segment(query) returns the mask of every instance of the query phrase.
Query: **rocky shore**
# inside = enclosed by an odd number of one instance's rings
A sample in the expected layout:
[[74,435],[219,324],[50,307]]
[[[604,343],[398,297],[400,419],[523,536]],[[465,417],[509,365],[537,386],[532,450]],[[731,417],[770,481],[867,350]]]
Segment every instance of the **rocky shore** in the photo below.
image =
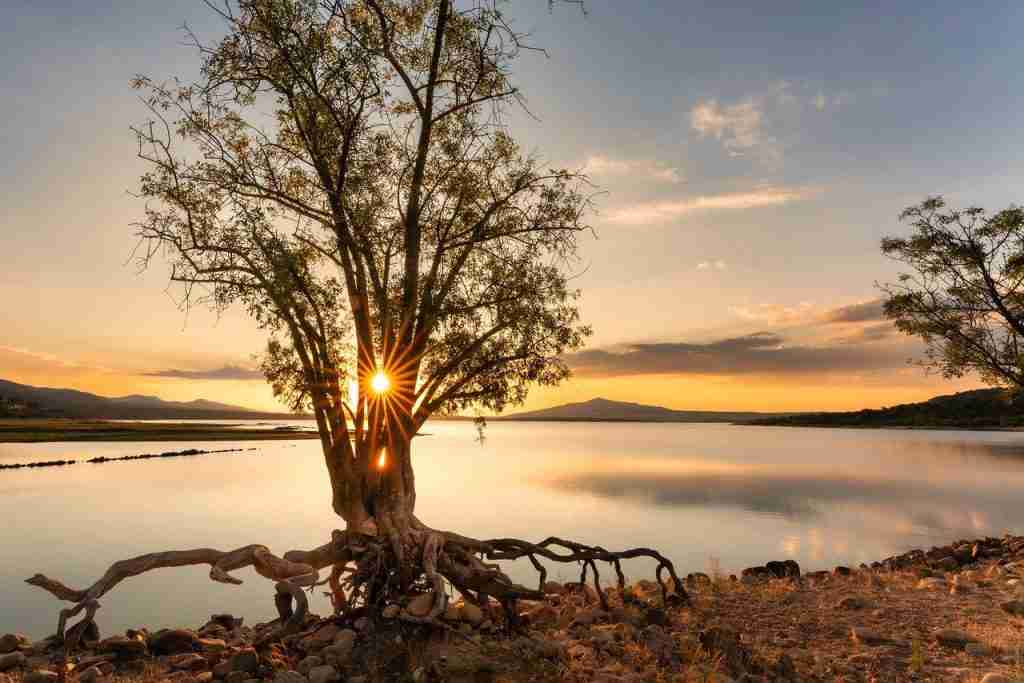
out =
[[80,647],[69,653],[53,638],[35,642],[16,634],[0,635],[0,683],[103,683],[173,681],[180,683],[317,683],[389,681],[694,681],[726,683],[730,681],[958,681],[966,683],[1024,682],[1024,536],[963,541],[926,551],[917,550],[867,565],[804,573],[791,559],[749,568],[738,577],[693,572],[686,580],[691,606],[664,606],[657,584],[643,580],[624,589],[606,588],[607,610],[591,585],[546,583],[544,601],[522,604],[522,629],[508,634],[491,605],[452,604],[444,616],[444,628],[408,623],[430,607],[430,600],[414,598],[404,606],[391,605],[378,615],[357,611],[344,617],[310,617],[304,631],[280,643],[260,644],[276,623],[248,625],[230,615],[215,615],[199,628],[149,631],[143,628],[103,638],[94,625],[79,632]]

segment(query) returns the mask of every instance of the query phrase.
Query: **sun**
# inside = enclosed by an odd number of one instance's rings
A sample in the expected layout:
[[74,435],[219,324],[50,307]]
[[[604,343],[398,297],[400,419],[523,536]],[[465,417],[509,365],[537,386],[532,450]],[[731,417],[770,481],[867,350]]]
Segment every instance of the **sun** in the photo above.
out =
[[382,394],[389,390],[391,383],[389,378],[383,371],[379,371],[372,377],[371,384],[372,390],[377,394]]

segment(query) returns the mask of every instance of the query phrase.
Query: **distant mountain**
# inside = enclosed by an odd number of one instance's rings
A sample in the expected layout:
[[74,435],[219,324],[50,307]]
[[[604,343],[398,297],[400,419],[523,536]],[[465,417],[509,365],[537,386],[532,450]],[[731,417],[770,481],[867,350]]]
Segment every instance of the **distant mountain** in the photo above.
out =
[[0,380],[0,416],[55,417],[102,419],[281,419],[297,417],[289,414],[254,411],[247,408],[200,399],[187,402],[166,401],[155,396],[131,395],[120,397],[106,397],[71,389],[36,387]]
[[496,419],[515,421],[613,421],[636,422],[744,422],[781,415],[772,413],[743,412],[695,411],[672,410],[664,407],[608,400],[603,398],[595,398],[585,402],[571,403],[551,408],[508,415]]
[[859,411],[810,413],[774,417],[758,420],[755,424],[784,426],[929,428],[991,429],[996,428],[1024,428],[1024,401],[1014,398],[1008,391],[1001,389],[981,389],[936,397],[927,401]]

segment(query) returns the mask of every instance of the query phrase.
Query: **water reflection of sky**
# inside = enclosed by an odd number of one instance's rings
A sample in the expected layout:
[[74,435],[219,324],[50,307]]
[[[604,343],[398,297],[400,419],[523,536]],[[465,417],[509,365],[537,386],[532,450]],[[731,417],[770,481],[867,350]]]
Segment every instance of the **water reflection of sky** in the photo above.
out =
[[[970,537],[1024,531],[1024,510],[1018,495],[1024,488],[1024,434],[994,433],[812,430],[708,425],[500,423],[490,425],[482,447],[469,423],[437,423],[415,442],[419,516],[427,523],[481,537],[514,536],[535,539],[554,534],[611,547],[646,546],[661,548],[683,572],[705,570],[715,560],[728,572],[778,557],[793,557],[806,569],[870,561],[908,549]],[[24,578],[41,571],[76,586],[94,580],[114,560],[156,550],[205,546],[228,549],[259,541],[278,551],[321,544],[337,522],[330,511],[329,492],[317,441],[245,443],[259,451],[176,459],[0,472],[0,602],[0,631],[23,630],[38,636],[51,629],[58,605],[51,597],[22,583]],[[253,620],[272,616],[271,587],[246,569],[243,587],[227,587],[209,582],[202,568],[183,568],[130,579],[102,601],[101,624],[109,632],[131,626],[199,624],[212,612],[232,611]],[[0,444],[0,458],[40,460],[172,450],[168,444],[76,444]],[[578,569],[555,566],[551,575],[569,579]],[[533,580],[528,565],[511,569],[520,579]],[[650,569],[641,563],[625,567],[632,578]]]

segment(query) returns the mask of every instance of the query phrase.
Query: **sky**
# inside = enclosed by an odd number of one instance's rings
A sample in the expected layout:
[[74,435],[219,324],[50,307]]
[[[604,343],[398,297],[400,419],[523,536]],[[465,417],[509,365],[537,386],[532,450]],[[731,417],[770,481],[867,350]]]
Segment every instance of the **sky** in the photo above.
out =
[[[532,116],[512,114],[511,130],[524,147],[559,165],[584,169],[601,190],[591,221],[597,237],[584,240],[573,283],[583,291],[582,315],[595,331],[586,349],[567,358],[575,374],[564,386],[533,391],[523,410],[601,396],[683,409],[734,410],[834,410],[891,405],[978,386],[974,379],[946,381],[907,363],[920,355],[920,344],[899,335],[881,315],[877,283],[894,280],[900,270],[878,250],[882,236],[906,234],[898,213],[929,195],[942,194],[953,203],[999,209],[1015,201],[1024,169],[1024,137],[1021,132],[1024,5],[1013,2],[820,3],[810,1],[683,3],[673,0],[587,0],[587,13],[537,0],[515,0],[508,13],[548,54],[527,53],[515,68]],[[130,126],[147,118],[128,81],[135,75],[195,77],[198,63],[180,31],[185,22],[203,37],[215,38],[222,29],[202,2],[0,0],[0,110],[4,198],[0,214],[0,378],[42,386],[72,387],[105,395],[150,394],[173,400],[205,398],[263,409],[281,409],[253,367],[266,338],[241,312],[180,311],[162,263],[140,273],[130,261],[141,204],[130,193],[142,171]]]

